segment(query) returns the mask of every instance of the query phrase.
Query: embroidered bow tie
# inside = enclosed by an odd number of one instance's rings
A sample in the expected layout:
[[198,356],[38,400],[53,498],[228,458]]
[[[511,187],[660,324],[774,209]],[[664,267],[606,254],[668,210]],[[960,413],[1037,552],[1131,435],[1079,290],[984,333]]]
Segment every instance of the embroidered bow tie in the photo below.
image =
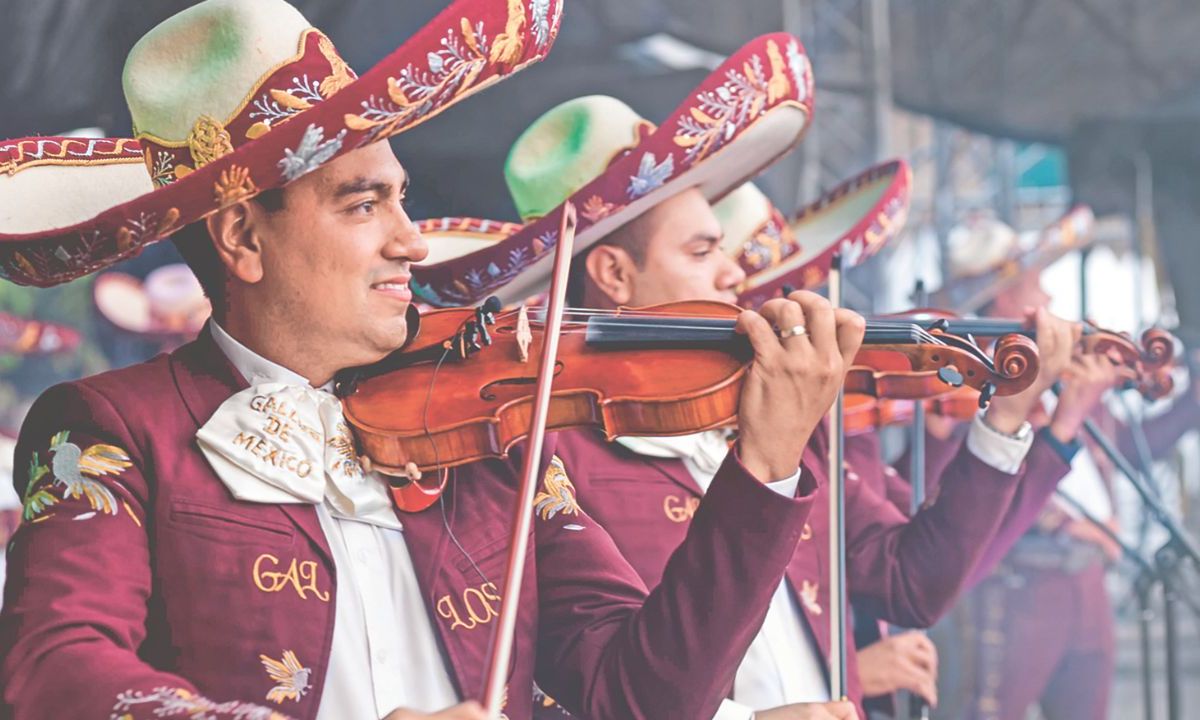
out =
[[340,402],[329,392],[280,383],[255,385],[228,398],[196,435],[200,447],[214,470],[238,500],[263,503],[326,503],[334,516],[359,521],[400,530],[385,483],[377,474],[364,472],[358,461],[353,442],[343,416]]

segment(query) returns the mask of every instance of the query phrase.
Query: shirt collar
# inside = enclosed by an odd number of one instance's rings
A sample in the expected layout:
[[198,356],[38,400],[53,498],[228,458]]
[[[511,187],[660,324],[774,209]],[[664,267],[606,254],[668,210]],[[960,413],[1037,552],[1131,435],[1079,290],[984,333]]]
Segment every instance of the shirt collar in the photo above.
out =
[[[234,338],[214,320],[209,319],[209,328],[215,343],[250,386],[273,382],[304,387],[312,387],[307,379],[297,373],[258,354]],[[331,391],[332,381],[317,389]]]

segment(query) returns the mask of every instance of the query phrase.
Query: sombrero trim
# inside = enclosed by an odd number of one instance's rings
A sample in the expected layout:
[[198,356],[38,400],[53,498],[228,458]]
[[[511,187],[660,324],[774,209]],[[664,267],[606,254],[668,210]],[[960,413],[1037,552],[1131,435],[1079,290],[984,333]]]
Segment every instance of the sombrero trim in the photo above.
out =
[[836,241],[815,257],[804,259],[804,250],[791,256],[781,264],[797,263],[795,267],[785,269],[778,265],[760,271],[756,276],[771,275],[770,279],[756,283],[753,275],[748,278],[740,293],[738,303],[746,307],[757,307],[768,300],[781,295],[785,285],[797,289],[815,289],[826,282],[834,254],[842,253],[847,267],[853,267],[870,257],[901,231],[907,221],[912,181],[911,170],[905,161],[897,159],[877,165],[844,182],[801,210],[789,224],[802,249],[805,245],[803,225],[833,210],[864,188],[890,176],[891,181],[868,211]]
[[[762,168],[792,148],[810,124],[813,91],[811,67],[799,41],[785,32],[758,37],[732,55],[712,73],[666,121],[649,133],[625,155],[613,160],[607,170],[567,198],[579,208],[575,247],[577,252],[649,209],[661,189],[715,157],[774,110],[790,106],[802,111],[806,119],[803,130],[785,147],[762,163]],[[551,253],[557,242],[561,203],[554,211],[529,223],[512,237],[483,250],[433,265],[413,267],[412,289],[420,300],[439,307],[475,304],[506,285]],[[721,196],[748,178],[730,178]]]
[[1084,204],[1074,207],[1040,231],[1037,244],[1031,249],[1006,258],[986,271],[961,276],[944,284],[931,298],[931,302],[938,306],[954,307],[959,312],[974,312],[1014,284],[1023,274],[1044,269],[1070,252],[1082,249],[1089,244],[1095,219],[1092,209]]
[[445,217],[424,219],[417,222],[417,228],[421,234],[456,233],[494,237],[501,239],[509,237],[520,231],[524,226],[519,223],[467,217]]
[[[293,181],[351,150],[413,128],[463,99],[542,58],[549,52],[561,22],[562,0],[508,0],[505,7],[481,0],[457,0],[375,67],[334,94],[239,147],[216,157],[171,183],[73,226],[40,233],[0,234],[0,274],[13,282],[45,287],[75,279],[137,254],[145,246],[232,203]],[[308,42],[319,42],[320,35],[312,34]],[[204,147],[224,149],[221,142]]]
[[62,353],[74,351],[82,341],[78,331],[62,325],[23,318],[7,313],[0,313],[0,353],[24,355]]
[[142,162],[142,154],[139,144],[131,139],[95,138],[30,137],[0,143],[0,174],[13,175],[23,170],[39,166],[52,165],[61,166],[101,165]]

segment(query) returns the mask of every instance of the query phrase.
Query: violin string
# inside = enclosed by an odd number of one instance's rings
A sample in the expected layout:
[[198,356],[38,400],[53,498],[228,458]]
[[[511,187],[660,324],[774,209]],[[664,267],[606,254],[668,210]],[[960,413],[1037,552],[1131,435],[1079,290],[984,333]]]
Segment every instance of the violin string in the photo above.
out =
[[[436,362],[432,373],[422,417],[423,427],[425,434],[433,449],[434,455],[434,467],[440,468],[440,454],[431,430],[429,420],[429,412],[438,373],[451,352],[451,348],[445,348],[442,354]],[[471,555],[464,547],[455,534],[447,516],[446,505],[446,492],[442,491],[438,498],[443,524],[448,536],[459,551],[467,560],[475,571],[485,583],[490,581]],[[452,486],[449,492],[453,492]]]

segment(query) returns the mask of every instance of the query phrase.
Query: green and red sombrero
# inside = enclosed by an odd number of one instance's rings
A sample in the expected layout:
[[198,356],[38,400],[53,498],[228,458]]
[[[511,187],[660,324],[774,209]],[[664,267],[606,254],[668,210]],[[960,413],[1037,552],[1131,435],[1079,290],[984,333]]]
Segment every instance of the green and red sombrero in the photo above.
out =
[[791,150],[802,138],[812,119],[813,83],[810,63],[799,40],[788,33],[774,33],[754,39],[724,60],[657,128],[615,97],[584,96],[553,107],[524,131],[511,149],[505,167],[506,180],[524,225],[509,237],[472,247],[467,242],[413,267],[412,289],[419,300],[435,306],[474,305],[495,294],[507,305],[541,293],[548,282],[563,204],[570,200],[579,210],[574,251],[578,254],[664,200],[693,186],[714,202]]
[[326,37],[284,0],[205,0],[160,23],[135,45],[125,66],[124,85],[138,143],[125,140],[88,141],[91,146],[36,137],[0,143],[0,177],[32,173],[50,161],[62,169],[100,156],[137,148],[154,187],[82,217],[68,213],[33,225],[0,223],[0,274],[15,283],[47,287],[75,279],[137,254],[143,247],[229,204],[284,185],[358,147],[405,131],[547,55],[559,30],[563,0],[456,0],[369,71],[357,77]]

